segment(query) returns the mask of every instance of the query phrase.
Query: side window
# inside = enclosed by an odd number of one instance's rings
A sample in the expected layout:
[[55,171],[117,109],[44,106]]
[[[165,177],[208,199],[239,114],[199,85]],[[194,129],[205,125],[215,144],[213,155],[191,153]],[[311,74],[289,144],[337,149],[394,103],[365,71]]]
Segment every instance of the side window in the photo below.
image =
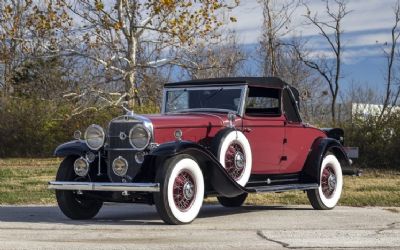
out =
[[278,89],[267,88],[255,87],[250,87],[248,96],[246,102],[246,107],[245,111],[246,115],[251,116],[280,116],[281,112],[280,105],[280,90]]
[[296,104],[292,97],[290,96],[290,92],[286,89],[284,89],[283,94],[283,109],[286,115],[288,121],[293,122],[297,122],[295,123],[301,122],[296,106]]

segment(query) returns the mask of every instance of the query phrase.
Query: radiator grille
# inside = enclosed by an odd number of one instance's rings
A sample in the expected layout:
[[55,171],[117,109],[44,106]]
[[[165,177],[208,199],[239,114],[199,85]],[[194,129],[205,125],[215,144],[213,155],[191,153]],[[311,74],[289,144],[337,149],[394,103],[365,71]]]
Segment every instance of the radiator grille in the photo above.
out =
[[120,156],[127,160],[128,164],[128,170],[126,176],[127,181],[132,181],[136,175],[137,175],[140,170],[141,165],[137,164],[134,157],[137,151],[129,150],[131,151],[117,151],[109,150],[108,153],[108,160],[109,158],[108,165],[108,174],[111,180],[115,182],[121,182],[123,178],[116,175],[115,175],[112,169],[112,162],[117,158]]
[[108,174],[111,180],[117,182],[122,181],[122,178],[114,174],[112,170],[112,164],[115,159],[120,156],[126,159],[129,165],[127,175],[127,181],[132,181],[132,180],[140,170],[140,165],[136,163],[135,159],[135,155],[138,151],[134,150],[129,141],[129,132],[133,126],[140,122],[136,120],[127,120],[120,119],[113,121],[109,124],[108,135],[108,148],[107,146],[108,154],[108,163],[107,161],[108,169]]
[[133,122],[111,122],[109,126],[108,139],[109,137],[109,147],[112,148],[121,148],[131,149],[132,147],[129,142],[129,133],[132,127],[138,123],[137,121]]

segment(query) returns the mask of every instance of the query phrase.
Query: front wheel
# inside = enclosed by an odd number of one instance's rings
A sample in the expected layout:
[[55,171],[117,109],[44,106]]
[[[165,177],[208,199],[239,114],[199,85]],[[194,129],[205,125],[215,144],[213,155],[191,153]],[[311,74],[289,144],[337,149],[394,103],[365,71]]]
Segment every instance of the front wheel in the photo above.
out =
[[331,154],[327,154],[324,158],[321,165],[320,176],[320,184],[318,189],[310,190],[307,191],[307,195],[310,202],[314,209],[323,210],[328,210],[334,208],[338,202],[341,196],[343,181],[342,171],[340,163],[336,157]]
[[204,193],[204,181],[202,172],[197,162],[190,155],[179,155],[167,160],[164,165],[157,170],[156,177],[156,182],[160,182],[160,192],[154,194],[154,201],[158,212],[163,221],[169,224],[177,225],[178,224],[186,224],[192,222],[197,216],[203,203]]
[[[78,195],[76,191],[62,190],[55,190],[58,205],[63,214],[71,219],[76,220],[81,220],[90,219],[97,215],[103,204],[102,201],[87,199],[81,195]],[[79,177],[75,174],[73,164],[77,157],[70,156],[64,159],[60,165],[57,173],[56,180],[59,181],[74,181]]]

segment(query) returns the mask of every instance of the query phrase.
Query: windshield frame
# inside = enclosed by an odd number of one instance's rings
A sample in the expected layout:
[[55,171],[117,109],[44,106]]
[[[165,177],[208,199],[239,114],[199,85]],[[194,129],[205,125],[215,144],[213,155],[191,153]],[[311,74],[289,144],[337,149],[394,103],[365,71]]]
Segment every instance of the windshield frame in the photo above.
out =
[[[187,85],[189,86],[169,87],[163,87],[163,94],[161,110],[161,114],[178,114],[182,113],[201,112],[210,112],[227,113],[231,112],[241,117],[243,117],[245,102],[246,97],[248,92],[248,87],[245,83],[238,85],[216,85],[204,87],[205,86],[193,86]],[[226,109],[210,108],[203,108],[185,109],[180,111],[166,112],[167,92],[172,90],[177,91],[186,89],[205,90],[218,90],[222,88],[225,90],[231,89],[237,89],[241,90],[240,101],[238,110],[236,111]]]

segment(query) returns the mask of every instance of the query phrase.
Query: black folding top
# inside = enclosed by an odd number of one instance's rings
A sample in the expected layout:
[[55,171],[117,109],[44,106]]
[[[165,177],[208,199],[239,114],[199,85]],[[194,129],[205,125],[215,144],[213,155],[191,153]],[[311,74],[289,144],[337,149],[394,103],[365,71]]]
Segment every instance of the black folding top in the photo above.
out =
[[246,84],[252,86],[262,86],[274,88],[283,88],[289,85],[283,81],[279,78],[275,77],[231,77],[229,78],[217,78],[201,79],[185,81],[179,82],[167,83],[163,86],[168,87],[181,87],[185,86],[218,85],[235,85]]

